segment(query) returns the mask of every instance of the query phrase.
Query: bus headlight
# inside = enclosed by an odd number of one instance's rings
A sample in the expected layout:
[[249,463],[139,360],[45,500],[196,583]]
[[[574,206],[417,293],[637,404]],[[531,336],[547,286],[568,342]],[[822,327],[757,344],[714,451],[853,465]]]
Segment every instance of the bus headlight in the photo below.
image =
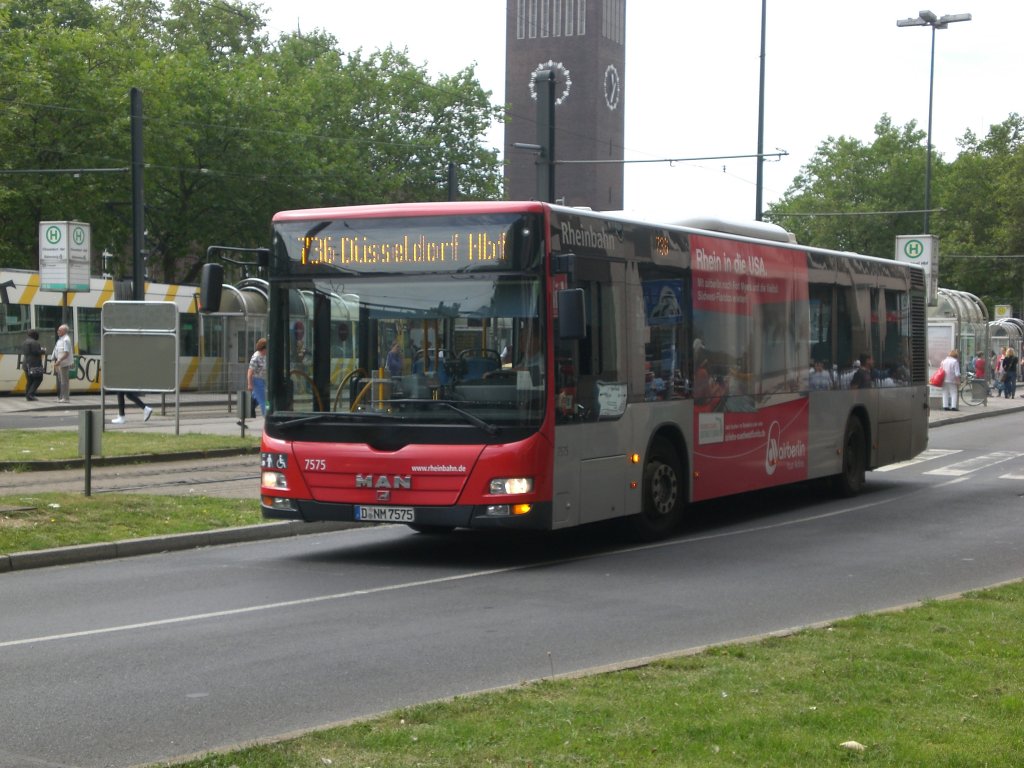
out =
[[490,481],[490,489],[489,491],[491,495],[512,495],[525,494],[533,492],[533,478],[495,478]]
[[266,470],[261,473],[261,486],[265,488],[271,488],[281,490],[288,490],[288,485],[285,473],[274,471]]

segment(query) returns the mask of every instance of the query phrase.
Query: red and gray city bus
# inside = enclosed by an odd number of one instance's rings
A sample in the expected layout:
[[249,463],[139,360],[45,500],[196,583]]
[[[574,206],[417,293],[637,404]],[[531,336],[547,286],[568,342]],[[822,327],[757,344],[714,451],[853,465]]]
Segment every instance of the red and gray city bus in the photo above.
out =
[[861,491],[867,470],[913,457],[926,447],[928,406],[924,275],[920,269],[890,260],[801,246],[772,225],[660,224],[537,202],[461,202],[344,207],[280,212],[274,218],[269,270],[268,408],[261,445],[261,508],[265,518],[405,524],[420,532],[447,532],[456,528],[559,529],[621,517],[643,538],[663,537],[674,529],[694,502],[791,483],[828,478],[843,495]]

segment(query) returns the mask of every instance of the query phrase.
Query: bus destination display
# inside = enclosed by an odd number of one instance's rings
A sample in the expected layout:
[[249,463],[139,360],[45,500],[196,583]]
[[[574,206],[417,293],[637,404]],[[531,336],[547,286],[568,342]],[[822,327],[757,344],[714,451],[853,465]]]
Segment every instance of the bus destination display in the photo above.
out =
[[445,271],[477,267],[506,267],[508,260],[508,233],[504,230],[481,231],[429,232],[375,233],[371,235],[329,232],[297,237],[300,249],[298,263],[303,266],[314,267],[322,266],[367,271],[381,270],[388,271],[408,269],[413,270],[435,269]]

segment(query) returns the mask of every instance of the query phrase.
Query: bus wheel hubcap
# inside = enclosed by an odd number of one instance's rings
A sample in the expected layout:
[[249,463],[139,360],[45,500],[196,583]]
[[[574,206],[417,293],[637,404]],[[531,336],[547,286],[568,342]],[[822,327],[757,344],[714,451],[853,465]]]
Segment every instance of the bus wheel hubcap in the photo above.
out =
[[668,465],[660,464],[655,470],[651,478],[651,497],[655,513],[660,516],[670,515],[676,503],[677,491],[677,481],[674,473]]

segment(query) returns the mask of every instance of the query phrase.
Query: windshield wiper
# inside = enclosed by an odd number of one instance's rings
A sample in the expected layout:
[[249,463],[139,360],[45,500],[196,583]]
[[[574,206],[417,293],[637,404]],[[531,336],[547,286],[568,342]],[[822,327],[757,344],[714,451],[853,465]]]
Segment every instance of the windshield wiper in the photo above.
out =
[[484,420],[472,413],[457,406],[452,402],[447,400],[419,399],[411,399],[401,401],[407,403],[431,405],[441,405],[446,407],[458,414],[474,425],[492,435],[498,434],[498,427]]
[[382,419],[397,419],[402,417],[394,414],[380,411],[345,411],[341,412],[322,412],[290,418],[279,422],[274,422],[277,427],[285,428],[319,421],[334,420],[357,420],[373,418]]
[[330,413],[317,413],[309,415],[296,417],[273,423],[278,427],[283,428],[288,428],[302,424],[323,420],[334,415]]

